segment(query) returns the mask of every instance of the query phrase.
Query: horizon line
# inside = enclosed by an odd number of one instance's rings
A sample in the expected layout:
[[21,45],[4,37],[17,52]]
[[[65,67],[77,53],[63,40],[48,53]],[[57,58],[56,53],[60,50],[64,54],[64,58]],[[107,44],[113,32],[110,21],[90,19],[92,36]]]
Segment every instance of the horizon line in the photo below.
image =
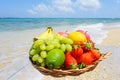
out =
[[112,19],[120,19],[120,17],[0,17],[0,19],[3,18],[42,18],[40,19],[45,18],[52,18],[50,19],[55,18],[63,19],[62,18],[64,19],[66,18],[70,18],[73,19],[71,18],[76,19],[81,19],[79,18],[84,19],[90,19],[94,18],[92,19],[99,18]]

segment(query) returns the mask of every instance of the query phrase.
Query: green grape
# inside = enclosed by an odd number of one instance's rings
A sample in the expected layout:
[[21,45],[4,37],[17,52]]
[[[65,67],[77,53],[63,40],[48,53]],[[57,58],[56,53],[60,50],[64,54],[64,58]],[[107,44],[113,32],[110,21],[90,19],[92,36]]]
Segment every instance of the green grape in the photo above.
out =
[[60,39],[60,35],[59,34],[55,34],[54,37],[54,39]]
[[64,37],[61,39],[61,43],[68,44],[73,44],[73,41],[69,38]]
[[42,51],[41,50],[40,55],[42,58],[46,58],[47,56],[47,52],[46,51]]
[[56,38],[54,40],[53,38],[53,43],[59,43],[60,40]]
[[50,39],[46,39],[45,42],[45,44],[50,45],[52,42],[52,40]]
[[55,48],[59,48],[60,46],[60,44],[59,39],[53,39],[53,40],[50,45],[54,45]]
[[36,41],[35,40],[33,47],[34,48],[36,49],[40,46],[38,45],[44,44],[44,40],[40,39]]
[[37,49],[39,46],[39,44],[35,44],[34,42],[33,47],[35,49]]
[[40,44],[38,45],[44,44],[44,40],[40,39],[39,38],[36,42],[35,40],[35,44]]
[[64,37],[62,38],[61,39],[61,43],[65,44],[67,40],[68,39]]
[[61,44],[60,48],[64,53],[66,50],[66,45],[65,44]]
[[50,46],[52,44],[53,45],[58,44],[56,43],[60,43],[58,42],[52,41],[51,44],[49,44]]
[[38,54],[41,50],[39,46],[36,50]]
[[39,56],[40,55],[36,54],[32,57],[32,61],[37,61]]
[[70,44],[66,44],[66,50],[68,51],[72,51],[72,46]]
[[37,62],[39,63],[41,63],[45,60],[40,56],[39,56]]
[[46,50],[46,45],[45,44],[41,44],[40,46],[40,50]]
[[54,49],[54,45],[51,44],[51,45],[46,46],[46,50],[48,51]]
[[69,44],[73,44],[73,40],[69,38],[66,38],[66,43]]
[[54,43],[55,48],[60,48],[61,44],[60,43],[56,43],[55,45]]
[[29,51],[30,56],[32,56],[38,53],[37,52],[35,49],[31,49],[30,53]]
[[45,62],[42,62],[41,65],[43,67],[45,67]]
[[33,43],[32,46],[30,48],[29,53],[33,48],[34,50],[33,45]]

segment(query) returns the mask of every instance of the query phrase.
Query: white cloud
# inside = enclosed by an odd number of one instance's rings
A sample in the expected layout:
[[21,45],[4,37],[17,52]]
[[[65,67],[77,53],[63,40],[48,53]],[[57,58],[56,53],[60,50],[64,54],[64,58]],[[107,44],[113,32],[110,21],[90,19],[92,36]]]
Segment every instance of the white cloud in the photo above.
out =
[[97,10],[99,7],[100,9],[100,4],[99,0],[77,0],[76,3],[77,6],[79,6],[79,8],[86,11]]
[[31,14],[32,15],[34,15],[38,13],[34,11],[35,10],[30,9],[26,11]]
[[53,0],[52,5],[53,5],[53,9],[54,7],[57,11],[62,12],[74,12],[73,8],[72,7],[73,2],[70,0]]
[[68,6],[73,4],[74,3],[70,0],[53,0],[52,4],[64,6]]
[[52,7],[48,6],[47,6],[44,4],[40,4],[38,5],[33,7],[33,9],[28,10],[28,14],[29,13],[33,15],[38,15],[45,16],[49,14],[50,15],[54,15],[55,13],[54,9]]
[[39,4],[39,5],[33,8],[33,9],[35,12],[46,13],[46,12],[50,13],[52,9],[44,4]]
[[59,10],[57,11],[64,12],[69,12],[73,13],[75,11],[70,7],[62,6],[58,6],[55,8]]
[[77,13],[77,10],[89,11],[98,10],[96,9],[100,8],[100,4],[99,0],[77,0],[73,2],[72,0],[51,0],[49,4],[40,4],[36,6],[33,6],[33,8],[28,10],[29,13],[33,15],[39,15],[43,16],[50,15],[56,15],[60,14],[63,15],[61,14],[65,15],[63,14],[72,13],[70,14],[74,13]]

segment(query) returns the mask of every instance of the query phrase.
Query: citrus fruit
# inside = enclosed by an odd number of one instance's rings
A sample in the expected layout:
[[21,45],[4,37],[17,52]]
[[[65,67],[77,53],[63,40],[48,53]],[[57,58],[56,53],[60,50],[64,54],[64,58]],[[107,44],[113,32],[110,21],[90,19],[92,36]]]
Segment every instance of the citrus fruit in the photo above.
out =
[[46,61],[45,62],[47,66],[49,69],[58,68],[64,63],[65,57],[64,52],[60,49],[53,49],[49,51],[47,57],[46,56]]
[[76,32],[71,32],[68,36],[68,38],[72,39],[75,45],[76,44],[85,44],[83,43],[88,41],[87,40],[84,34],[80,32],[78,32],[74,31]]

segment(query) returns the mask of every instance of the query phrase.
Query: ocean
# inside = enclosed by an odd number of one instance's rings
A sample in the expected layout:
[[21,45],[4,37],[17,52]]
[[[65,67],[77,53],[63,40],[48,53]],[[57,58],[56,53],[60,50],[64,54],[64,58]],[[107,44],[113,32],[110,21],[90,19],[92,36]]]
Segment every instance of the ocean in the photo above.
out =
[[66,31],[64,30],[74,31],[80,29],[88,32],[91,36],[92,40],[93,40],[97,43],[99,44],[107,35],[106,36],[107,32],[108,29],[120,27],[119,25],[120,23],[120,18],[0,18],[0,32],[9,32],[24,31],[28,30],[41,29],[41,31],[42,31],[46,28],[50,26],[54,28],[52,29],[57,29],[58,31],[61,30]]

